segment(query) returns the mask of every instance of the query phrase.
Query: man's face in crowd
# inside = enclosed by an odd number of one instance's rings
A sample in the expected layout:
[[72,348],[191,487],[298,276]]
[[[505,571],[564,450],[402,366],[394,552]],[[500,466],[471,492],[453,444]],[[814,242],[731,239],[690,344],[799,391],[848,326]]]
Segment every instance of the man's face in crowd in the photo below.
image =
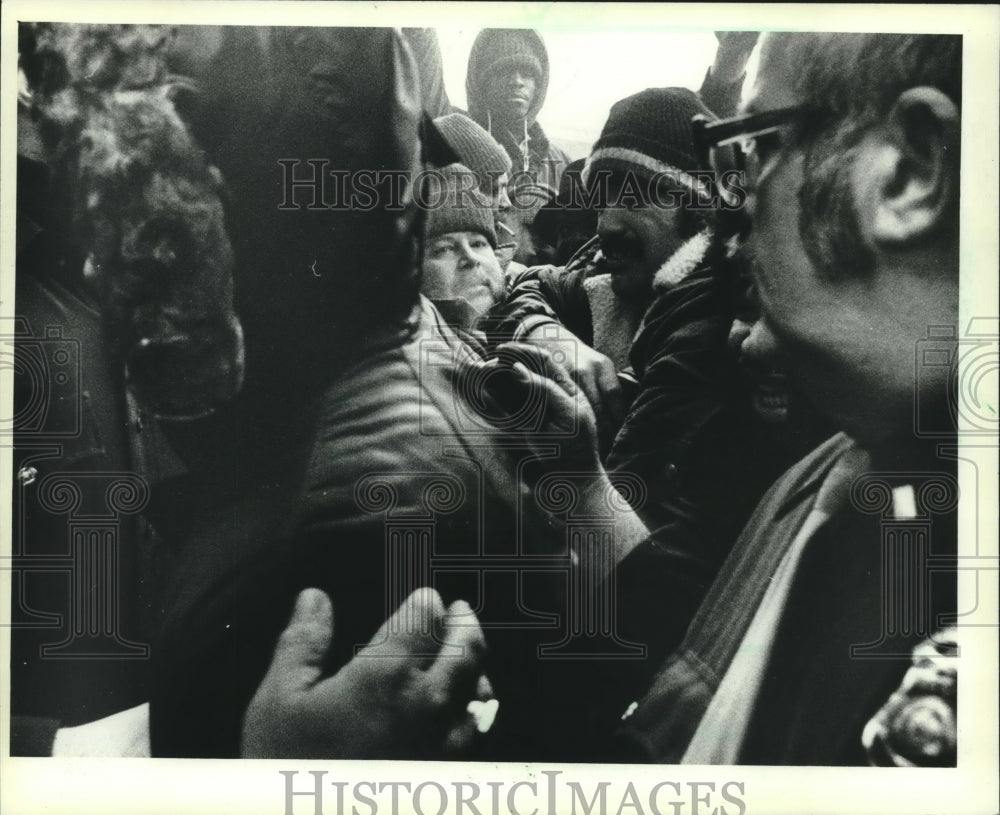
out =
[[495,213],[495,225],[498,241],[502,245],[511,241],[517,232],[517,219],[508,193],[509,183],[509,174],[505,172],[499,177],[488,176],[487,184],[488,188],[481,190],[489,198]]
[[[618,297],[640,299],[650,296],[654,274],[683,242],[679,229],[682,212],[675,206],[660,206],[655,203],[641,202],[638,206],[631,196],[623,196],[619,199],[623,184],[622,179],[611,178],[608,189],[608,202],[612,204],[598,213],[597,228],[603,257],[603,271],[610,273],[612,290]],[[664,204],[670,199],[663,196]]]
[[504,66],[498,73],[492,86],[492,97],[490,101],[490,109],[501,120],[512,122],[525,119],[534,101],[537,91],[537,79],[532,70],[516,64]]
[[[932,325],[951,323],[957,318],[957,254],[947,239],[937,238],[933,227],[955,213],[950,199],[948,151],[956,149],[949,127],[957,131],[960,116],[950,100],[936,91],[918,88],[919,100],[909,102],[922,117],[937,116],[936,127],[911,125],[918,115],[889,118],[856,132],[851,149],[836,146],[845,122],[829,124],[828,130],[796,144],[791,125],[760,154],[747,184],[755,283],[763,318],[776,339],[795,391],[804,395],[838,427],[869,447],[894,437],[912,437],[916,344]],[[802,105],[794,80],[798,64],[809,56],[802,49],[785,51],[779,38],[804,35],[774,35],[764,38],[757,81],[746,111],[752,113]],[[824,248],[817,226],[837,215],[837,234],[849,245],[860,247],[836,262]],[[835,185],[822,173],[831,167],[841,171]],[[801,203],[802,193],[824,204]],[[933,391],[945,393],[944,375]]]
[[774,366],[780,357],[780,350],[771,331],[764,320],[737,316],[731,325],[728,340],[730,351],[737,359],[753,386],[751,398],[754,410],[761,420],[769,424],[782,424],[788,420],[789,406],[786,377],[782,369]]
[[[858,305],[865,279],[843,269],[835,280],[824,276],[814,266],[806,252],[800,230],[799,190],[806,181],[804,173],[804,148],[792,143],[761,153],[755,179],[748,179],[749,195],[747,205],[752,224],[750,241],[755,259],[754,278],[763,318],[776,340],[773,345],[800,392],[809,397],[817,408],[828,414],[839,427],[861,438],[867,435],[873,423],[871,412],[882,408],[878,387],[880,360],[869,355],[871,333],[879,332],[881,320]],[[752,113],[792,106],[803,102],[793,90],[792,74],[796,67],[781,60],[768,60],[768,44],[765,40],[757,83],[747,109]],[[840,194],[853,194],[849,188]]]
[[494,173],[484,173],[480,178],[479,191],[488,198],[493,209],[503,213],[513,207],[509,194],[509,173],[505,172],[498,176]]
[[428,241],[424,247],[423,272],[421,291],[427,298],[440,300],[465,299],[478,313],[485,313],[496,303],[502,292],[503,278],[499,263],[492,247],[487,239],[479,232],[455,232],[436,236]]

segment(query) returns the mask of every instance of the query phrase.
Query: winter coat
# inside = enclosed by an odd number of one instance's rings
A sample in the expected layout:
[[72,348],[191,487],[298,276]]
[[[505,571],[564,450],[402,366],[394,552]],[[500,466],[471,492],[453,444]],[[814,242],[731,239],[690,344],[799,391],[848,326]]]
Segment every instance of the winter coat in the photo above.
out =
[[752,401],[752,386],[726,342],[734,316],[734,269],[720,246],[706,262],[675,285],[660,285],[633,343],[630,358],[639,386],[605,464],[610,472],[629,472],[640,476],[646,485],[646,500],[637,510],[659,543],[701,560],[708,573],[714,573],[767,488],[801,455],[779,443],[771,428],[757,417]]
[[[283,156],[331,155],[342,169],[382,166],[411,170],[420,167],[413,67],[392,29],[274,29],[263,67],[254,32],[227,31],[217,71],[206,78],[200,132],[232,189],[231,211],[248,360],[247,385],[234,407],[188,433],[192,475],[175,495],[163,494],[150,515],[179,553],[165,620],[153,657],[150,733],[154,756],[237,756],[243,714],[265,672],[299,590],[314,585],[330,594],[338,622],[327,669],[341,667],[417,586],[433,585],[447,602],[466,598],[483,621],[492,661],[486,669],[505,710],[481,748],[492,757],[513,759],[524,742],[542,759],[546,697],[523,690],[536,685],[538,641],[558,641],[558,585],[553,586],[551,558],[526,559],[553,536],[534,511],[518,512],[523,499],[513,474],[525,451],[502,447],[456,380],[471,352],[420,294],[416,211],[276,212],[275,160]],[[259,69],[276,90],[262,104],[245,92]],[[572,565],[565,549],[550,554],[566,570]]]
[[[552,701],[542,690],[536,647],[562,638],[558,627],[539,628],[531,613],[558,612],[561,593],[552,576],[553,564],[570,563],[538,511],[524,505],[514,473],[524,452],[495,445],[496,436],[456,383],[464,362],[476,358],[427,299],[421,298],[405,331],[388,330],[361,352],[353,365],[331,378],[319,397],[296,417],[303,427],[268,481],[225,503],[210,501],[193,511],[187,546],[199,554],[179,581],[171,616],[157,651],[151,729],[154,756],[236,756],[243,712],[264,672],[299,590],[314,585],[330,594],[338,618],[330,671],[347,662],[412,590],[427,584],[439,589],[446,604],[460,598],[468,600],[484,625],[492,659],[487,671],[505,714],[481,745],[486,756],[510,759],[544,755],[546,712]],[[525,553],[549,556],[525,562]]]
[[588,346],[593,344],[593,328],[590,308],[583,282],[597,272],[593,257],[598,248],[596,236],[577,252],[564,267],[546,266],[530,267],[508,272],[508,293],[503,303],[494,308],[494,314],[502,315],[513,340],[521,340],[539,325],[556,323],[563,325]]
[[[599,260],[600,240],[595,236],[578,250],[565,267],[539,266],[512,277],[509,297],[500,309],[507,320],[509,331],[514,339],[522,339],[542,325],[557,323],[563,325],[584,343],[608,356],[620,372],[629,368],[631,346],[642,323],[643,311],[636,311],[615,295],[611,288],[610,275],[601,271]],[[654,279],[654,286],[667,287],[677,283],[698,266],[707,254],[711,241],[710,233],[702,232],[687,241],[663,265]]]
[[[747,730],[735,762],[768,765],[868,765],[861,737],[866,724],[896,689],[910,665],[910,652],[955,606],[955,573],[946,571],[925,593],[907,594],[913,568],[930,569],[930,563],[890,556],[895,533],[891,499],[883,507],[869,498],[908,483],[916,491],[929,480],[940,486],[949,499],[921,505],[919,527],[928,547],[912,556],[954,557],[957,533],[955,466],[915,448],[872,454],[869,471],[850,483],[851,494],[810,540],[794,573],[787,601],[771,632],[773,644],[760,692],[753,700]],[[831,439],[788,471],[768,492],[744,530],[678,648],[663,666],[653,684],[625,718],[616,740],[615,760],[674,763],[681,760],[732,661],[777,569],[813,507],[825,477],[856,445],[842,434]],[[639,568],[651,570],[650,549],[641,547],[628,556],[647,559]]]
[[[541,38],[535,31],[525,31],[526,36],[543,71],[537,83],[535,97],[528,111],[521,130],[512,134],[495,122],[487,104],[486,86],[496,78],[487,71],[493,61],[492,41],[495,35],[488,29],[478,35],[470,52],[466,82],[466,93],[469,116],[488,131],[507,151],[513,163],[511,174],[511,197],[516,208],[523,209],[514,198],[518,189],[530,183],[538,185],[545,193],[553,198],[557,195],[562,172],[570,160],[565,152],[551,142],[536,119],[545,101],[549,79],[549,65],[547,51]],[[532,196],[526,193],[521,196],[525,207]]]
[[401,31],[413,54],[418,72],[422,106],[430,118],[436,118],[450,113],[452,109],[444,83],[441,51],[435,28],[402,28]]
[[[610,760],[606,749],[612,726],[632,699],[639,697],[655,676],[655,670],[677,646],[732,545],[765,491],[796,458],[755,415],[748,382],[726,345],[734,311],[733,272],[720,245],[700,267],[672,286],[661,282],[631,349],[631,362],[640,385],[605,463],[611,476],[636,476],[644,486],[633,507],[650,531],[650,539],[618,566],[615,577],[618,634],[624,641],[639,643],[647,650],[642,660],[595,663],[571,691],[591,708],[588,717],[577,724],[576,759],[592,761]],[[578,290],[564,284],[547,302],[558,304],[564,314],[574,314],[570,292],[578,291],[578,316],[588,305]],[[565,284],[578,269],[563,276],[536,269],[542,287],[556,280]],[[582,319],[568,325],[586,335],[587,323]]]
[[[133,446],[136,431],[125,396],[122,366],[114,355],[95,299],[83,283],[83,260],[64,223],[52,211],[46,167],[18,156],[17,317],[12,323],[16,357],[25,374],[15,377],[14,398],[11,549],[14,592],[11,609],[11,667],[12,755],[50,755],[55,727],[79,725],[136,705],[146,700],[153,599],[149,580],[155,538],[140,514],[149,496],[150,473],[138,471]],[[86,593],[95,603],[83,603],[73,588],[87,578]],[[104,617],[113,608],[115,617]]]

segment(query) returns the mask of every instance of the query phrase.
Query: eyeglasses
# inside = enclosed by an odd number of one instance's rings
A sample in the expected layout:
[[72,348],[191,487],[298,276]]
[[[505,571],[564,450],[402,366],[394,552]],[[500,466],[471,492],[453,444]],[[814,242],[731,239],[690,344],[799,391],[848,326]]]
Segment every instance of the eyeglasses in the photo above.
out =
[[714,122],[702,115],[695,116],[692,121],[694,146],[701,166],[712,167],[716,175],[716,183],[724,200],[728,200],[732,192],[721,184],[726,171],[735,170],[744,173],[744,182],[749,185],[755,183],[763,158],[767,153],[780,147],[779,130],[790,124],[800,122],[810,109],[804,105],[800,105],[730,118]]

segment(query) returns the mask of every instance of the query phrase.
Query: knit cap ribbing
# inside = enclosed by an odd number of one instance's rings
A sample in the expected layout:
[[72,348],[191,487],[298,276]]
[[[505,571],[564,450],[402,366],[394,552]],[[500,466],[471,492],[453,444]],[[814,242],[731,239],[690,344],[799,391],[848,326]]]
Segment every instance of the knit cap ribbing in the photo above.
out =
[[699,184],[689,173],[710,168],[700,166],[696,157],[691,120],[698,113],[712,120],[716,118],[693,92],[685,88],[656,88],[646,90],[621,100],[613,105],[600,135],[591,152],[583,172],[584,183],[590,185],[596,171],[628,171],[645,180],[662,173],[677,175],[676,181],[684,186],[698,188]]
[[491,183],[505,173],[511,173],[512,163],[506,151],[489,133],[470,118],[460,113],[454,113],[434,119],[434,123],[441,135],[456,153],[462,164],[472,170],[479,178],[480,191],[491,190]]
[[426,174],[427,187],[420,196],[427,206],[425,226],[425,238],[430,239],[443,234],[458,232],[477,232],[485,236],[495,250],[497,241],[494,223],[494,212],[488,199],[478,191],[474,182],[475,175],[468,167],[457,163]]

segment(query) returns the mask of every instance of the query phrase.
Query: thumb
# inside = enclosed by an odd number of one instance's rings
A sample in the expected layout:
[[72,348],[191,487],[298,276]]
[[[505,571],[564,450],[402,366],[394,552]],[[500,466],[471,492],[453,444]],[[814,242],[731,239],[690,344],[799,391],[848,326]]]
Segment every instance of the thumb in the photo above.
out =
[[305,689],[316,683],[321,676],[323,664],[333,638],[333,608],[329,597],[319,589],[307,588],[298,595],[291,619],[279,639],[264,683],[279,683],[287,689]]

